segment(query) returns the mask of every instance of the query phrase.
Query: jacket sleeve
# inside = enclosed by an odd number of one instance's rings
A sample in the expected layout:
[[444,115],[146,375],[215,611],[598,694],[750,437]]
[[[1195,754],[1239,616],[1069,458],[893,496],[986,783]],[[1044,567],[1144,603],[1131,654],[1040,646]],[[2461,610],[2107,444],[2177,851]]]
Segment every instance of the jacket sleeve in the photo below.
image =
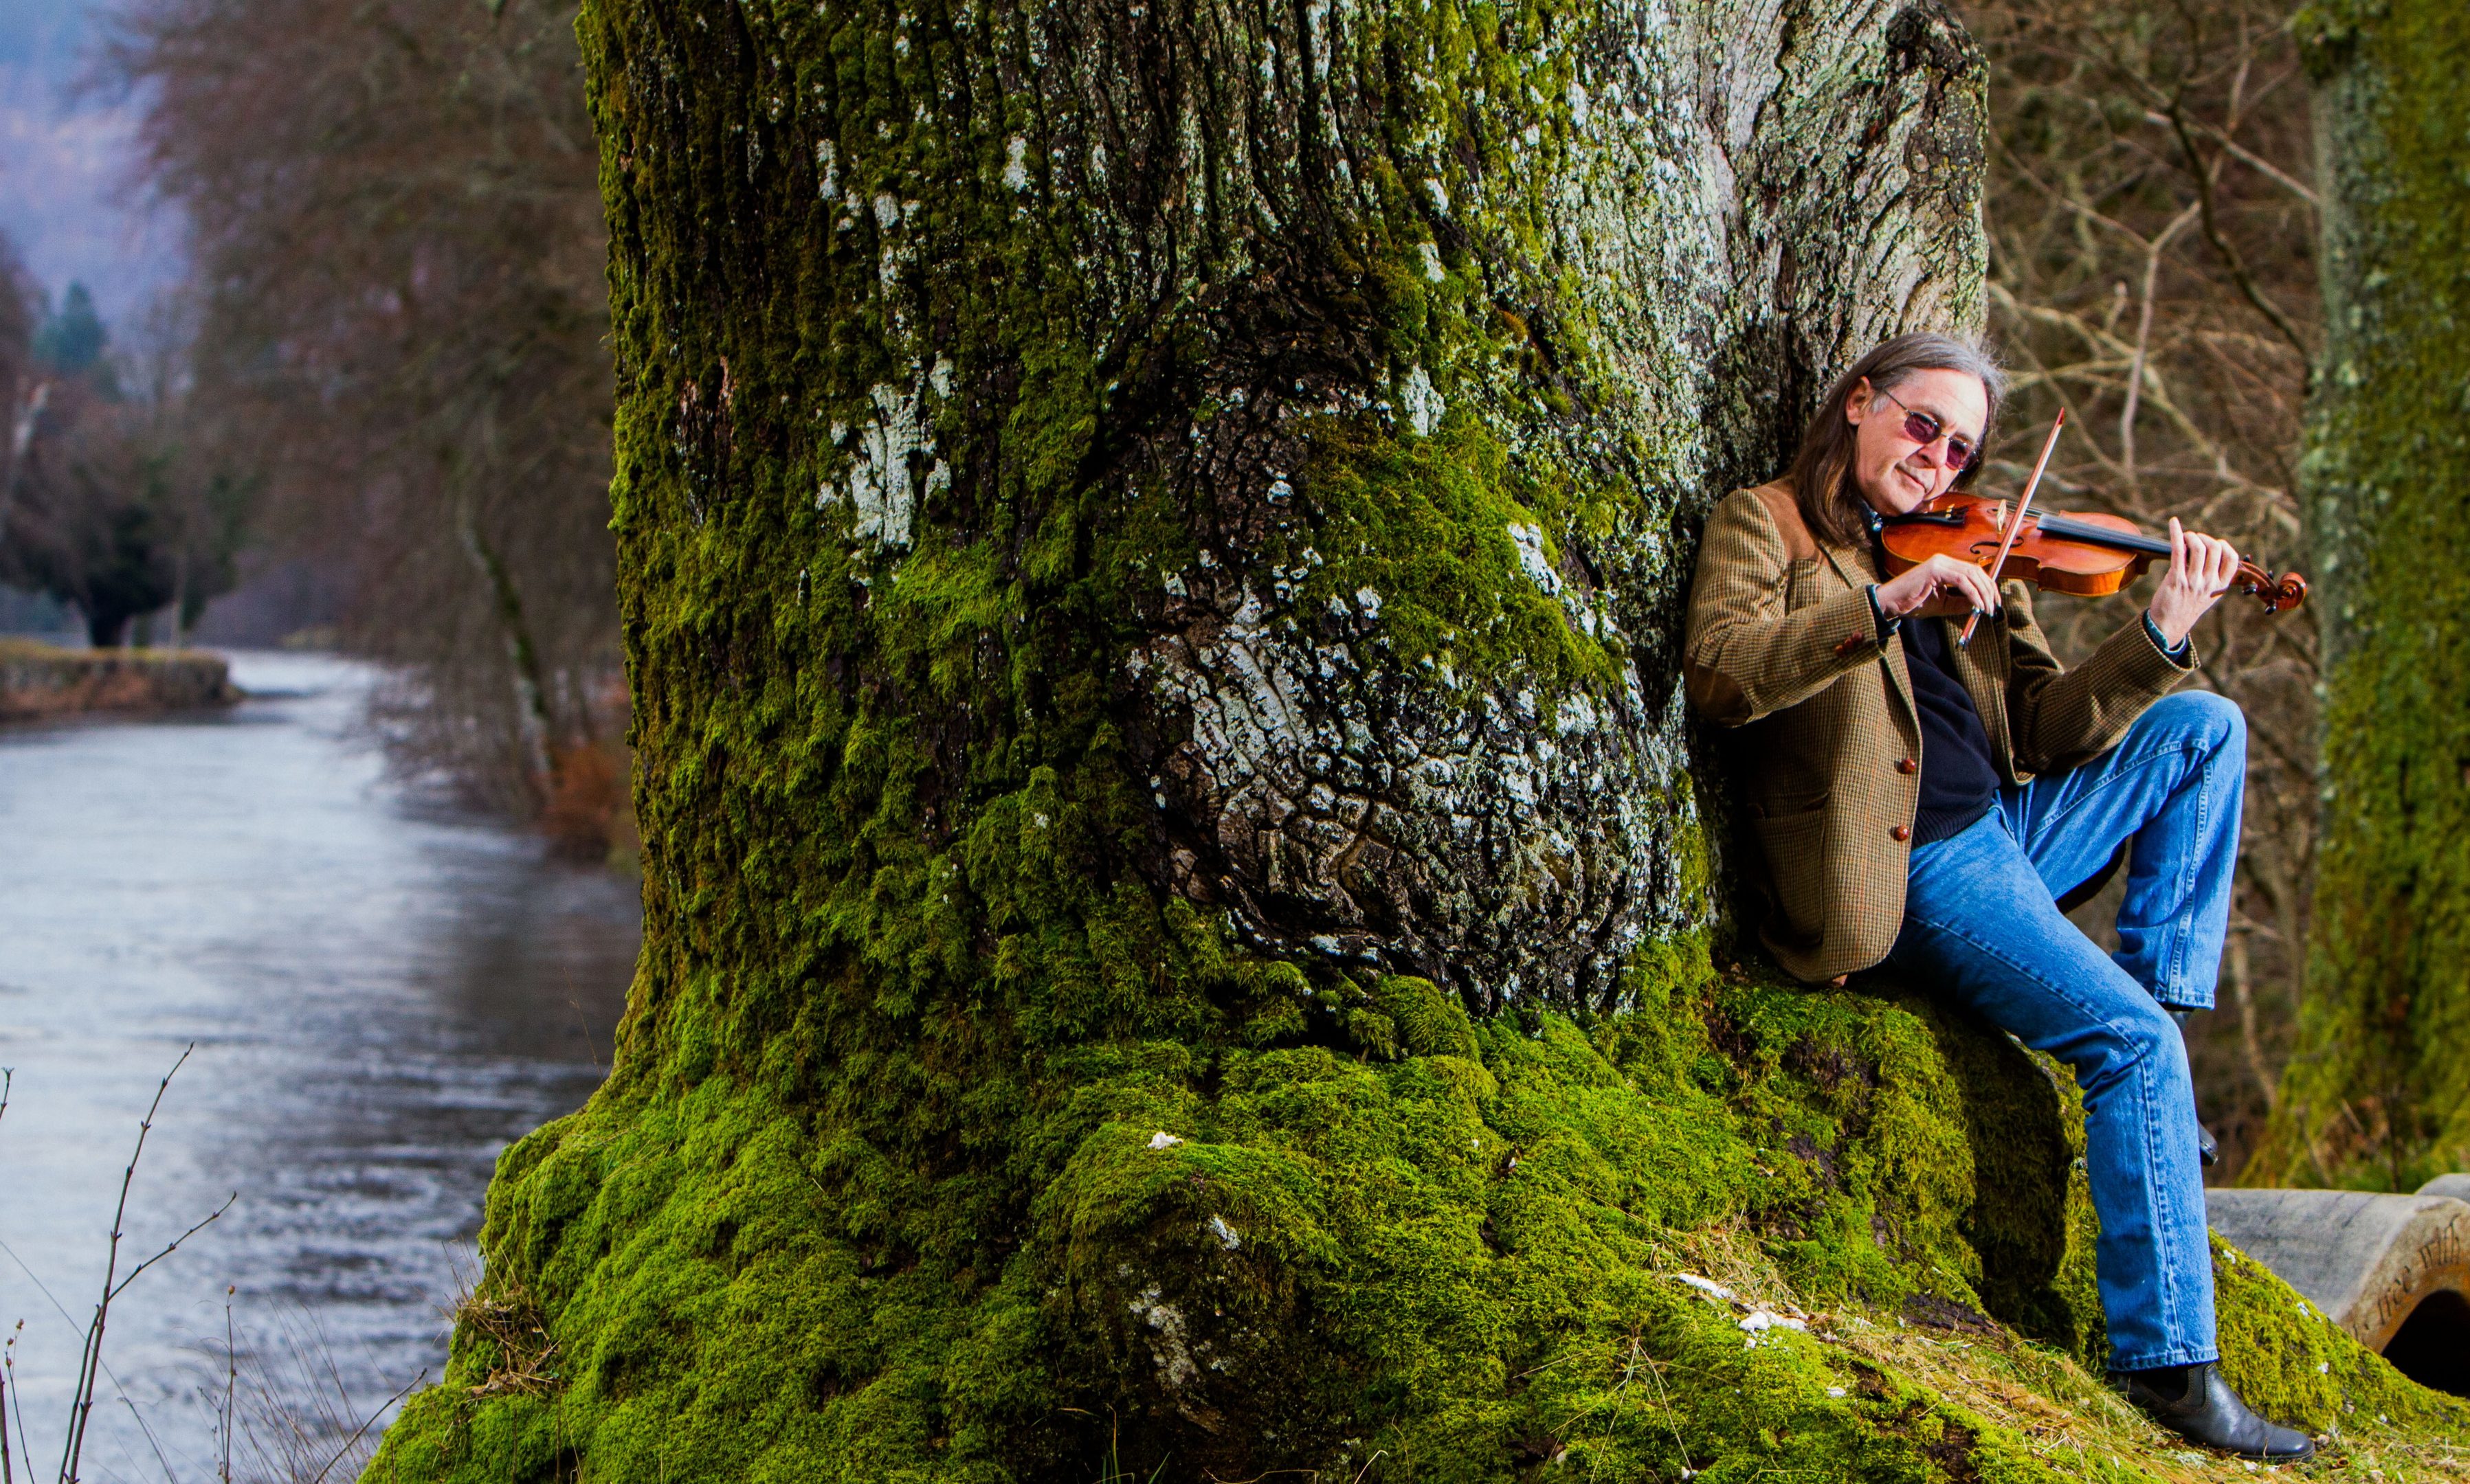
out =
[[1864,590],[1855,587],[1795,612],[1786,612],[1790,564],[1784,537],[1756,495],[1737,491],[1716,505],[1703,538],[1689,611],[1684,648],[1686,685],[1691,702],[1708,720],[1719,726],[1739,726],[1806,700],[1845,674],[1876,659],[1881,645],[1874,609]]
[[2029,586],[2017,581],[2002,585],[2011,667],[2008,695],[2017,767],[2036,774],[2072,765],[2115,745],[2135,718],[2195,670],[2198,659],[2191,647],[2184,663],[2174,661],[2158,648],[2138,614],[2077,666],[2069,668],[2059,663],[2034,615]]

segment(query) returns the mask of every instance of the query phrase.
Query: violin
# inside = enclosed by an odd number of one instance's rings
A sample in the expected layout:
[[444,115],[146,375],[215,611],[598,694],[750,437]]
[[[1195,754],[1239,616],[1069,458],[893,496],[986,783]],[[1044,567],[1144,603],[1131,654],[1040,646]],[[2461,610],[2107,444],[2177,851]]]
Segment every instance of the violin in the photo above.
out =
[[[2146,533],[2125,518],[2099,513],[2033,512],[2030,501],[2065,419],[2062,411],[2020,499],[2011,500],[1949,492],[1906,514],[1885,518],[1881,534],[1889,574],[1899,574],[1939,554],[1987,568],[1994,581],[2016,578],[2031,581],[2040,590],[2087,596],[2112,595],[2145,572],[2154,557],[2170,558],[2170,542]],[[2235,590],[2259,599],[2268,614],[2300,606],[2309,589],[2304,577],[2294,571],[2275,576],[2254,562],[2241,558]],[[1968,621],[1963,637],[1969,640],[1973,625]]]

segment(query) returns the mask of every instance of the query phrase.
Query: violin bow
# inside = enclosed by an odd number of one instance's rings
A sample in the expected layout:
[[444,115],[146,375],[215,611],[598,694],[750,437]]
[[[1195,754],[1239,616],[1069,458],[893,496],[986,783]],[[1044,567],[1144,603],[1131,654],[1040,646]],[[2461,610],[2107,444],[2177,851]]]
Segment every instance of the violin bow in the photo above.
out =
[[[1989,568],[1993,583],[2021,530],[2034,494],[2051,457],[2060,434],[2066,421],[2066,408],[2062,406],[2058,412],[2028,481],[2016,504],[2013,518],[1998,550]],[[1968,645],[1983,614],[1977,609],[1969,618],[1957,639],[1959,648]]]

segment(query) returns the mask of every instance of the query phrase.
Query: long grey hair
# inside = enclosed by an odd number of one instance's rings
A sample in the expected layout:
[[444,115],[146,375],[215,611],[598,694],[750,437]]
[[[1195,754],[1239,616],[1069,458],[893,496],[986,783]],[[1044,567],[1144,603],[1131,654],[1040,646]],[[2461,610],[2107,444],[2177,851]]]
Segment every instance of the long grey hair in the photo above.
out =
[[[1864,503],[1852,479],[1852,458],[1858,430],[1844,415],[1851,396],[1866,380],[1875,392],[1893,391],[1922,370],[1953,370],[1973,376],[1983,386],[1989,408],[1980,438],[1985,449],[1997,422],[2007,387],[2003,370],[1989,351],[1977,344],[1934,332],[1915,332],[1895,336],[1869,350],[1836,380],[1807,425],[1789,473],[1802,517],[1819,540],[1851,547],[1864,542]],[[1958,487],[1969,483],[1981,466],[1978,462],[1955,480]]]

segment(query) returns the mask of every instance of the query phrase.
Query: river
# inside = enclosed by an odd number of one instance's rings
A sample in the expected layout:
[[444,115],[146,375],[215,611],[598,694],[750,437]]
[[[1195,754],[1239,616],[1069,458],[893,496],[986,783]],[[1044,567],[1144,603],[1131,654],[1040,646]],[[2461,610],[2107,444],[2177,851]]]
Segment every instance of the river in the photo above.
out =
[[14,1069],[0,1152],[0,1330],[22,1319],[13,1383],[45,1471],[56,1469],[83,1326],[102,1281],[112,1210],[138,1124],[162,1076],[195,1044],[164,1100],[131,1192],[122,1271],[232,1196],[230,1212],[145,1275],[113,1305],[82,1474],[89,1480],[210,1479],[218,1467],[215,1418],[226,1388],[226,1307],[239,1340],[235,1476],[282,1472],[287,1426],[326,1441],[445,1358],[446,1311],[473,1274],[483,1191],[496,1154],[523,1132],[579,1106],[601,1079],[640,939],[637,887],[610,872],[549,864],[534,839],[397,784],[358,724],[374,671],[328,657],[241,653],[233,677],[256,698],[224,714],[0,729],[0,1065]]

